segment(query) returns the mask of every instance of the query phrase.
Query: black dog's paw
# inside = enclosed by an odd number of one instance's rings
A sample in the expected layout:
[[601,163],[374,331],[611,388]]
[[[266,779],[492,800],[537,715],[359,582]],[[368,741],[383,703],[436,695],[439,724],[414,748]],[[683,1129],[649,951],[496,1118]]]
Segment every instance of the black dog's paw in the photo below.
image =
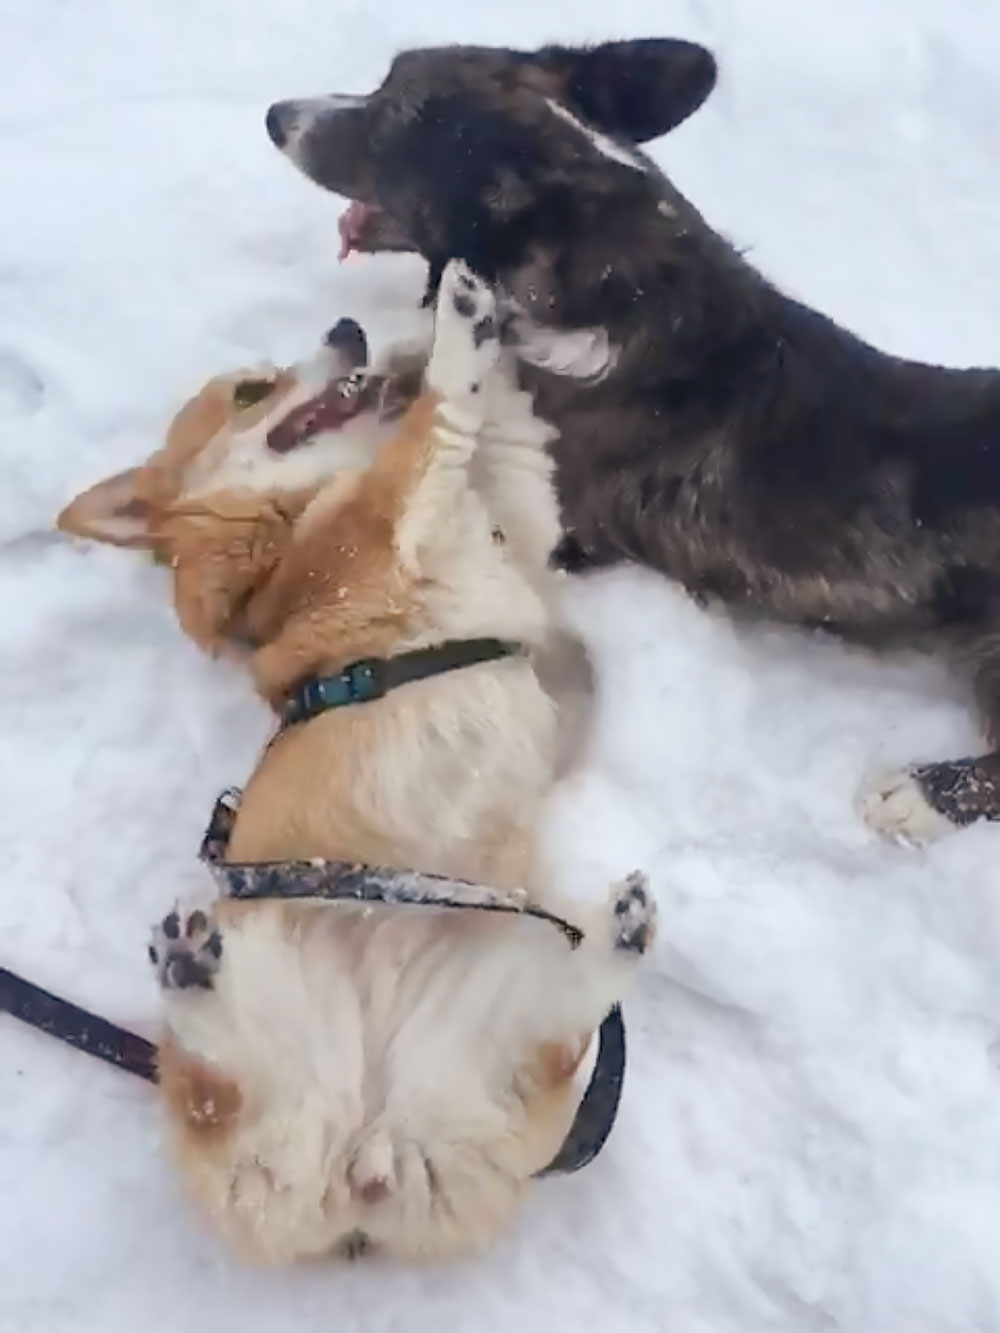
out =
[[156,970],[160,984],[165,990],[211,989],[222,958],[222,936],[210,913],[199,908],[182,915],[176,909],[168,914],[154,930],[149,949],[150,960]]
[[963,827],[983,819],[1000,820],[1000,756],[993,754],[980,758],[971,758],[934,763],[911,768],[910,772],[931,806],[953,824]]
[[977,759],[970,758],[915,766],[874,776],[863,793],[861,802],[862,814],[869,827],[890,838],[916,845],[926,844],[949,832],[981,820],[1000,820],[1000,756],[993,754]]
[[636,870],[619,884],[613,886],[611,897],[613,913],[613,945],[616,950],[640,954],[645,954],[655,940],[657,912],[656,904],[650,892],[647,877]]

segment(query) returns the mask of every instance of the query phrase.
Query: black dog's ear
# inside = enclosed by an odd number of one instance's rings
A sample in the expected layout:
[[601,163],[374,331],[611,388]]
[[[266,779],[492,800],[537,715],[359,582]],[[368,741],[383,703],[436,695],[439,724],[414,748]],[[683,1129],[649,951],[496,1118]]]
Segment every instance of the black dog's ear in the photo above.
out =
[[717,64],[711,52],[700,45],[678,39],[647,39],[609,43],[582,49],[550,47],[536,53],[538,62],[560,77],[566,103],[595,128],[637,144],[659,137],[686,119],[702,104],[716,84]]

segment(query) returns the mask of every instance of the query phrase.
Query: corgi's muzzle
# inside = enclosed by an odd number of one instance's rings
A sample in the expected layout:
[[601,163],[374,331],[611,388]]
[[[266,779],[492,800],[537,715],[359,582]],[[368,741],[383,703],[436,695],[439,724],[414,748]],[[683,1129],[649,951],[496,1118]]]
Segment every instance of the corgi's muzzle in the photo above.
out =
[[369,361],[369,350],[368,341],[363,329],[356,321],[344,316],[328,332],[324,338],[324,343],[336,353],[346,375],[368,365]]
[[364,330],[355,320],[343,317],[329,330],[323,340],[326,357],[335,375],[316,395],[292,410],[272,427],[267,436],[267,447],[274,453],[285,454],[323,432],[339,430],[363,412],[378,409],[382,378],[368,373],[369,347]]

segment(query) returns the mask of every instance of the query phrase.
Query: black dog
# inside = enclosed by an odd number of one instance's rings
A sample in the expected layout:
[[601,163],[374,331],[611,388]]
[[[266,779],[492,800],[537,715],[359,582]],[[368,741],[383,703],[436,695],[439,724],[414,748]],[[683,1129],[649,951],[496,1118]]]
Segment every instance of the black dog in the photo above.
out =
[[[799,625],[818,626],[873,644],[928,644],[953,656],[973,681],[992,744],[1000,747],[1000,372],[935,368],[890,357],[777,291],[721,239],[635,145],[668,130],[701,104],[715,82],[711,54],[684,42],[614,43],[588,50],[549,48],[534,54],[457,47],[403,53],[371,97],[278,103],[267,113],[270,136],[314,181],[351,198],[344,243],[362,248],[413,247],[435,267],[454,254],[506,290],[519,314],[524,376],[539,411],[561,430],[554,448],[567,535],[557,555],[574,569],[629,557],[680,579],[693,593]],[[924,765],[896,775],[867,798],[868,818],[879,829],[915,839],[984,817],[1000,819],[1000,749],[982,758]]]

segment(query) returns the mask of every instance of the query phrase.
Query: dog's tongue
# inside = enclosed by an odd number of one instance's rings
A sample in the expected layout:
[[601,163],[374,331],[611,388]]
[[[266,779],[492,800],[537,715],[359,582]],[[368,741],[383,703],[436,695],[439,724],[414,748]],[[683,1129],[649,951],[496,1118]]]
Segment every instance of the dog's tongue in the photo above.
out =
[[339,430],[361,410],[363,395],[357,394],[347,398],[340,393],[336,381],[318,395],[295,408],[269,431],[267,438],[268,447],[276,453],[285,454],[322,431]]
[[364,232],[372,217],[380,211],[376,206],[358,201],[352,201],[339,220],[339,230],[341,241],[341,246],[338,258],[342,262],[353,252],[361,252],[365,251]]

